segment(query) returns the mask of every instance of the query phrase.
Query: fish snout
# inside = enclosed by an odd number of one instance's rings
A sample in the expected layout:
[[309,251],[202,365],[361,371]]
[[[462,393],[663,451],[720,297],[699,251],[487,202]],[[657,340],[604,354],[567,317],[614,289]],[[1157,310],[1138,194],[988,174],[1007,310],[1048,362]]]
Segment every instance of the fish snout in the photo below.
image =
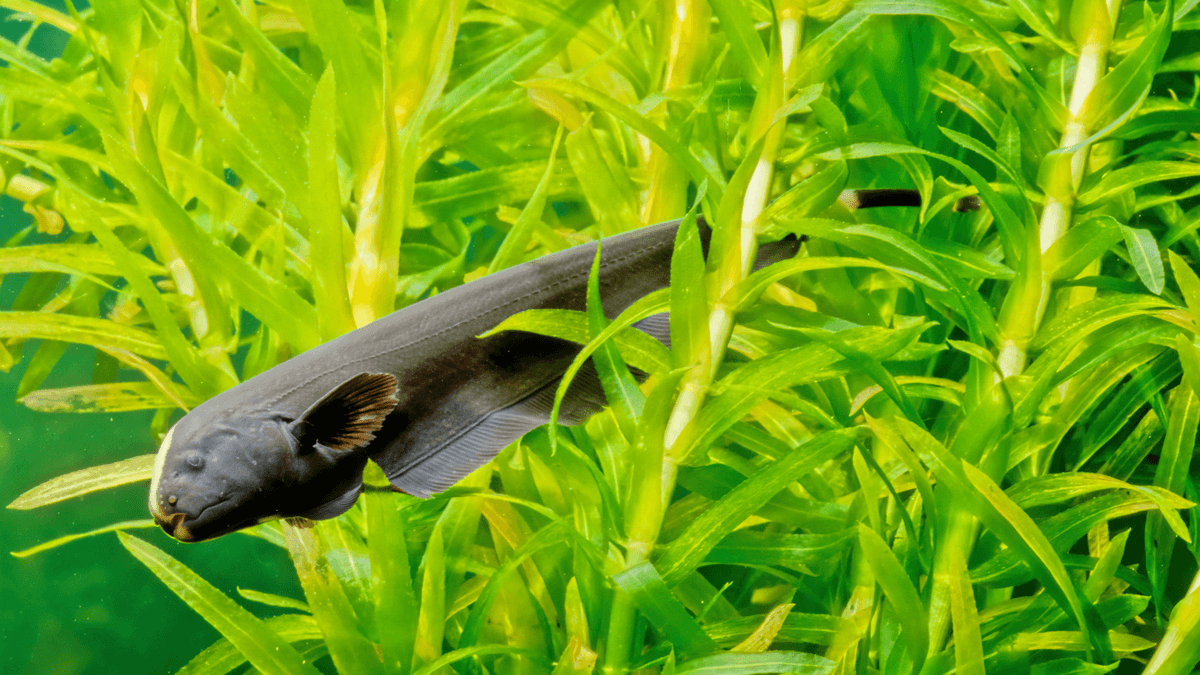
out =
[[183,524],[187,515],[181,512],[176,512],[168,516],[162,516],[155,513],[155,521],[168,535],[181,541],[191,541],[191,536],[187,529]]
[[152,499],[150,511],[156,523],[170,536],[182,542],[188,542],[195,541],[194,537],[185,523],[194,516],[177,504],[174,495],[168,499],[155,503],[157,501]]

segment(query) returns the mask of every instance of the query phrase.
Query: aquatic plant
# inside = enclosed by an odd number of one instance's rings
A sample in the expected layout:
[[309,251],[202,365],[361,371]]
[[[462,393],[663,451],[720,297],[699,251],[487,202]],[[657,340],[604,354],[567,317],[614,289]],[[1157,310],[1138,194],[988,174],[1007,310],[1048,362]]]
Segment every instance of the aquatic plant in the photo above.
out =
[[[1200,594],[1196,592],[1197,523],[1191,469],[1200,412],[1199,285],[1196,43],[1171,37],[1198,28],[1194,2],[963,0],[574,2],[96,1],[88,11],[62,13],[25,0],[0,0],[33,23],[71,36],[61,58],[44,62],[19,43],[0,41],[0,161],[6,188],[57,242],[26,246],[23,232],[0,251],[0,272],[29,274],[13,307],[0,313],[1,358],[11,366],[22,341],[41,339],[21,381],[21,403],[46,412],[154,410],[159,435],[182,410],[299,352],[441,290],[575,243],[684,215],[669,288],[606,322],[594,296],[587,312],[527,312],[502,325],[585,342],[602,375],[610,406],[580,427],[538,429],[452,490],[425,502],[393,493],[370,468],[367,493],[347,515],[330,521],[262,524],[248,531],[291,555],[306,600],[242,593],[289,612],[263,620],[132,530],[150,521],[126,522],[21,551],[115,530],[123,547],[224,636],[184,667],[188,673],[225,673],[246,663],[265,673],[540,673],[1107,672],[1120,661],[1155,675],[1190,672],[1200,658]],[[9,508],[28,509],[149,477],[152,454],[63,476],[20,496]],[[64,389],[39,388],[70,342],[96,347],[93,381]],[[913,187],[922,208],[852,211],[838,198],[845,187]],[[745,268],[757,242],[792,233],[809,236],[800,257],[754,272]],[[670,309],[671,350],[625,337],[632,321]],[[715,229],[707,263],[690,220],[700,212]],[[968,194],[981,200],[979,212],[952,208]],[[651,374],[639,387],[627,363]]]

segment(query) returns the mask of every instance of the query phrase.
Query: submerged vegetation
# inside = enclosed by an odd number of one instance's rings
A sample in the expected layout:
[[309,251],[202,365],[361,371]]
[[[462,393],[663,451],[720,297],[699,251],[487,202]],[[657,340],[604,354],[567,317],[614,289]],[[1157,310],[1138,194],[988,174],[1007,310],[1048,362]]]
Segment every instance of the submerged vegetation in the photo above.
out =
[[[924,0],[575,0],[368,1],[96,0],[86,12],[59,12],[26,0],[0,0],[31,23],[25,40],[0,44],[0,161],[6,194],[24,202],[37,224],[0,248],[0,273],[25,275],[21,294],[0,317],[0,361],[11,367],[26,340],[40,340],[20,381],[21,403],[45,412],[154,410],[159,437],[183,410],[298,353],[446,288],[571,245],[689,214],[677,242],[671,289],[649,296],[609,323],[594,296],[587,312],[526,312],[502,326],[583,340],[601,373],[610,406],[580,426],[537,429],[452,490],[425,501],[390,492],[372,465],[359,505],[334,521],[267,523],[248,530],[293,560],[305,600],[243,590],[245,599],[281,610],[264,619],[162,551],[148,519],[105,527],[139,561],[221,634],[184,672],[351,673],[1013,673],[1191,672],[1200,658],[1200,524],[1191,469],[1200,415],[1200,254],[1196,2]],[[9,508],[29,509],[149,477],[152,454],[68,475],[22,494]],[[904,187],[921,191],[922,208],[850,211],[837,197],[845,188]],[[92,381],[60,390],[41,387],[71,342],[96,348]],[[798,258],[751,273],[755,245],[793,233],[809,236]],[[670,310],[672,348],[624,338],[632,321]],[[36,29],[70,35],[61,58],[45,62],[25,48]],[[691,216],[714,226],[706,264]],[[972,213],[952,208],[966,194],[985,207]],[[651,374],[639,387],[627,363]]]

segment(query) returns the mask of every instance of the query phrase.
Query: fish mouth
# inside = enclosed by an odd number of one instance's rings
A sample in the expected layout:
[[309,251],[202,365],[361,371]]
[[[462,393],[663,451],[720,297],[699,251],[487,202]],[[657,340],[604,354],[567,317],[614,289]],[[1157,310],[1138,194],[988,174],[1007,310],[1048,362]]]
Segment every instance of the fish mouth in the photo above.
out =
[[182,542],[191,543],[202,540],[191,529],[203,516],[211,510],[229,501],[230,497],[225,497],[207,506],[193,517],[188,517],[184,512],[177,512],[169,516],[162,515],[160,511],[153,514],[156,521],[163,530],[170,536]]
[[164,516],[157,512],[153,514],[156,522],[169,536],[176,537],[176,532],[179,531],[186,516],[183,512],[177,512],[169,516]]

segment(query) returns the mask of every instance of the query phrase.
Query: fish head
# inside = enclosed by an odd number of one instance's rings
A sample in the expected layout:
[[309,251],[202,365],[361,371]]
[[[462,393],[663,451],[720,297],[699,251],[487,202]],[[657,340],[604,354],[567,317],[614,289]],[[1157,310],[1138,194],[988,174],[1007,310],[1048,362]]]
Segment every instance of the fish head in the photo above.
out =
[[149,499],[150,511],[156,522],[170,535],[183,542],[203,541],[255,524],[272,516],[278,502],[272,496],[295,483],[299,473],[295,458],[295,441],[288,432],[286,420],[270,413],[256,412],[219,420],[185,417],[168,431],[156,456]]
[[271,408],[243,411],[205,404],[192,411],[168,431],[156,456],[149,497],[150,513],[167,534],[183,542],[204,541],[275,518],[297,516],[324,518],[336,516],[354,504],[366,460],[365,449],[397,403],[397,383],[393,375],[362,373],[341,383],[295,418]]

